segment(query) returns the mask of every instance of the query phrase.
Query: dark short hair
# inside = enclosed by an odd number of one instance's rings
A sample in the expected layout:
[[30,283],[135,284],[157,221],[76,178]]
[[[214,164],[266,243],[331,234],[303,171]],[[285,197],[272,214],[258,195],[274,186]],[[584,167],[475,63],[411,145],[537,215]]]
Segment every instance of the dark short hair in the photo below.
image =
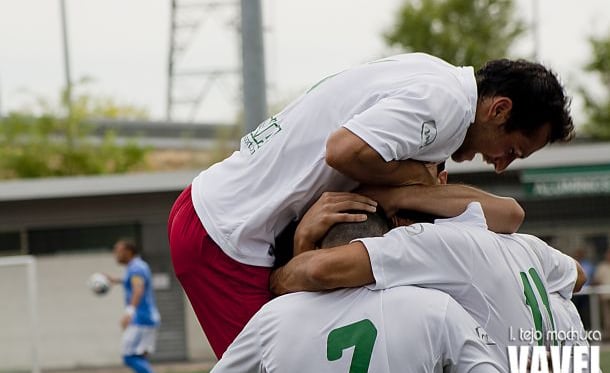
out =
[[320,242],[320,248],[328,248],[347,244],[353,240],[358,238],[371,237],[378,237],[382,236],[389,231],[391,225],[384,211],[378,205],[376,213],[351,210],[346,212],[352,213],[367,214],[367,220],[362,222],[338,223],[332,226]]
[[[362,211],[349,211],[352,213],[362,213],[367,215],[367,220],[363,222],[339,223],[333,226],[322,239],[319,246],[322,248],[328,248],[347,244],[353,240],[360,238],[371,237],[380,237],[386,234],[390,229],[394,228],[382,208],[378,206],[377,211],[373,213]],[[401,209],[396,214],[397,217],[410,220],[414,223],[435,223],[433,221],[442,217],[428,213],[411,210]]]
[[437,174],[439,174],[443,171],[445,170],[446,166],[446,162],[444,161],[437,164]]
[[[367,215],[367,220],[363,222],[347,223],[340,223],[333,225],[319,243],[320,248],[327,248],[345,245],[357,238],[372,237],[381,237],[393,227],[382,208],[378,205],[377,212],[373,213],[362,211],[350,210],[351,213],[361,213]],[[293,239],[298,223],[293,220],[276,238],[273,250],[275,260],[273,268],[276,269],[286,264],[293,257]],[[433,222],[438,216],[428,214],[409,210],[399,210],[397,216],[411,220],[415,222]]]
[[506,126],[507,132],[520,131],[526,134],[532,134],[546,123],[551,123],[551,132],[549,142],[559,141],[564,142],[571,140],[574,135],[574,127],[570,112],[570,100],[555,73],[541,64],[522,60],[497,59],[488,62],[476,72],[477,85],[479,98],[502,96],[510,98],[513,104]]
[[134,240],[127,238],[121,238],[123,239],[119,239],[116,243],[116,245],[121,245],[131,252],[135,255],[139,255],[140,251],[139,247]]
[[402,209],[396,212],[396,216],[403,219],[407,219],[412,221],[415,223],[433,223],[437,219],[443,218],[443,217],[436,215],[418,211],[412,210]]

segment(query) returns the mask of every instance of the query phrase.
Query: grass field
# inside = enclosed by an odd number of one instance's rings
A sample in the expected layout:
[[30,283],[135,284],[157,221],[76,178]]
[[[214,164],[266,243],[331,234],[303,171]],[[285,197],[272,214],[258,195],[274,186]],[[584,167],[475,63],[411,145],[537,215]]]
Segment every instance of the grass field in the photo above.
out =
[[600,355],[600,367],[602,371],[606,372],[610,372],[610,350],[606,351],[602,351]]

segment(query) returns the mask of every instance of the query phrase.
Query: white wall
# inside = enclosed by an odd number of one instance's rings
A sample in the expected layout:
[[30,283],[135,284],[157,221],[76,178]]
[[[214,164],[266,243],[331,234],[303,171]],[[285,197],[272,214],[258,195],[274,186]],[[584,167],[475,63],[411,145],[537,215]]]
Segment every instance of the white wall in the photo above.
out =
[[[40,345],[39,350],[40,362],[42,369],[122,365],[120,346],[121,331],[119,323],[124,308],[123,291],[120,285],[114,286],[110,292],[103,296],[95,296],[86,285],[89,276],[96,271],[121,276],[124,272],[124,267],[117,265],[110,253],[37,256],[39,335]],[[0,371],[30,369],[31,360],[30,325],[28,310],[26,274],[25,267],[0,267]],[[186,297],[184,303],[186,318],[187,355],[190,360],[215,361],[214,355],[201,329]]]
[[[121,365],[120,352],[120,341],[121,331],[119,323],[123,308],[123,291],[118,285],[103,297],[95,296],[86,285],[88,277],[95,272],[104,272],[120,275],[125,270],[116,264],[110,253],[37,257],[38,279],[38,293],[39,336],[40,344],[39,355],[42,368],[65,368],[81,366]],[[25,271],[24,267],[0,267],[0,371],[4,370],[29,368],[31,359]]]

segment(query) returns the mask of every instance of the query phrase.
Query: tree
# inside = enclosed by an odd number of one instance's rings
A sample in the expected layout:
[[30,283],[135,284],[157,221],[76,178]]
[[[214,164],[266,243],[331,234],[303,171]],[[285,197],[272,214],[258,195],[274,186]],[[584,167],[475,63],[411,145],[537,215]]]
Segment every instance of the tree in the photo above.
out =
[[603,93],[597,98],[584,88],[579,89],[584,99],[585,111],[588,116],[587,122],[583,127],[583,132],[596,139],[605,140],[610,140],[610,34],[604,37],[591,37],[589,40],[593,51],[591,59],[585,67],[585,70],[594,74],[600,79],[603,87]]
[[144,110],[128,105],[120,105],[110,98],[98,97],[82,92],[75,92],[69,111],[66,102],[64,93],[60,104],[52,104],[45,100],[39,98],[33,108],[19,112],[13,112],[4,118],[0,118],[0,178],[23,178],[111,173],[120,173],[144,167],[145,159],[148,149],[139,146],[131,140],[125,144],[119,144],[114,133],[108,131],[100,141],[90,137],[91,128],[86,122],[89,118],[99,117],[122,118],[129,119],[142,118],[147,115]]
[[510,46],[526,29],[524,23],[514,19],[514,9],[513,0],[407,0],[399,12],[394,26],[384,36],[388,45],[400,47],[409,53],[415,51],[429,53],[456,65],[468,65],[479,67],[487,60],[505,57]]

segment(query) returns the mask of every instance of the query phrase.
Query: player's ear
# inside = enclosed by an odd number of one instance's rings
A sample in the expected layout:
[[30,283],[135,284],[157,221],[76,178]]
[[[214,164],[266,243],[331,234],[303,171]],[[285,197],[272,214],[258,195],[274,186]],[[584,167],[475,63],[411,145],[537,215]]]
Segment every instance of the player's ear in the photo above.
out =
[[512,107],[512,101],[509,97],[499,96],[493,98],[490,107],[490,115],[492,120],[498,125],[504,124],[509,117]]
[[443,184],[441,185],[447,184],[448,176],[448,171],[444,170],[440,172],[437,177],[438,180],[438,184]]

